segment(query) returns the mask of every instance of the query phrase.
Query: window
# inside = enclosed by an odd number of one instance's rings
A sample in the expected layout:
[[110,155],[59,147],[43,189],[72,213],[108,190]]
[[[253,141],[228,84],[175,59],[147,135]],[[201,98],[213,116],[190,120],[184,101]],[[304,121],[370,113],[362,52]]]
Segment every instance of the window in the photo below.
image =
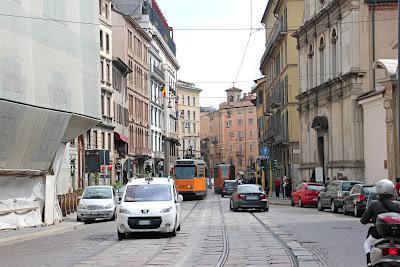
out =
[[131,32],[128,28],[128,49],[131,50],[132,50],[132,39],[133,35],[132,34],[132,30]]
[[102,0],[99,0],[99,13],[101,16],[102,12]]
[[104,31],[100,30],[100,37],[99,35],[100,41],[100,49],[103,50],[103,32]]
[[104,60],[101,60],[100,65],[101,77],[101,81],[104,81]]
[[181,130],[183,134],[185,131],[185,123],[183,120],[181,123]]
[[94,144],[95,148],[98,148],[98,135],[97,131],[93,131],[94,140]]
[[112,142],[111,133],[108,133],[108,150],[111,151],[112,151]]
[[190,117],[190,111],[188,110],[187,112],[188,116],[187,115],[189,122],[191,120]]
[[320,53],[320,84],[324,83],[325,79],[325,61],[324,59],[325,55],[324,50],[325,52],[325,43],[323,38],[321,36],[319,49]]
[[182,105],[185,105],[185,100],[184,102],[185,99],[183,94],[182,97]]
[[238,119],[238,125],[242,125],[242,119]]
[[110,34],[106,34],[106,52],[109,53],[110,51],[109,35]]
[[194,122],[193,125],[193,133],[196,134],[196,122]]
[[193,106],[196,106],[196,97],[193,97]]
[[308,79],[308,88],[312,88],[313,86],[313,74],[314,76],[313,67],[313,54],[314,54],[313,50],[313,46],[311,45],[309,46],[308,55],[308,75],[307,73]]
[[107,82],[110,83],[110,64],[111,63],[107,62],[106,67],[107,68],[106,71],[107,78]]
[[253,131],[251,129],[249,132],[249,136],[252,137],[253,135]]
[[190,96],[187,96],[187,105],[190,106]]
[[107,116],[110,117],[111,115],[111,100],[110,96],[107,96]]
[[193,111],[193,119],[195,122],[196,118],[196,113],[197,112]]
[[253,118],[249,118],[248,120],[248,124],[253,124],[254,121]]
[[250,143],[249,148],[250,151],[254,150],[253,149],[254,144],[252,143]]
[[336,77],[337,75],[337,34],[335,28],[332,32],[331,42],[332,48],[332,73],[333,77]]
[[105,112],[104,107],[105,107],[104,104],[104,95],[101,95],[101,114],[104,115],[105,115]]
[[106,2],[104,5],[105,17],[107,19],[109,19],[109,6]]
[[90,149],[91,147],[91,132],[89,129],[86,134],[87,138],[87,149]]

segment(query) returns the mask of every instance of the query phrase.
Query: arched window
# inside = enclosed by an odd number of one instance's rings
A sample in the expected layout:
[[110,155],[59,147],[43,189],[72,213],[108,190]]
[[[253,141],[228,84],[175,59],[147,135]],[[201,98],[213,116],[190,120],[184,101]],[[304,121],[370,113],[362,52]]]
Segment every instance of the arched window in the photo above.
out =
[[319,52],[320,60],[320,84],[321,84],[325,82],[325,42],[323,37],[321,37],[320,40],[319,44],[319,48],[320,54]]
[[314,53],[313,46],[311,45],[309,45],[308,54],[308,75],[307,73],[308,79],[308,89],[313,88],[314,84],[313,79],[314,72],[313,69],[313,57]]
[[332,32],[331,38],[332,52],[332,61],[331,59],[332,64],[331,68],[332,76],[333,78],[337,76],[337,38],[338,40],[336,30],[335,28]]

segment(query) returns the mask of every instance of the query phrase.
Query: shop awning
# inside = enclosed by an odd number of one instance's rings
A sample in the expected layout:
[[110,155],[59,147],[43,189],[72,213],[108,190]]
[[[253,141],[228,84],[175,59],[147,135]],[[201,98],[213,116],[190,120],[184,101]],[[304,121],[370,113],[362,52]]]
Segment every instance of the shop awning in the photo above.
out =
[[122,142],[128,143],[129,139],[128,137],[120,133],[116,132],[114,132],[114,139],[117,140],[124,141]]

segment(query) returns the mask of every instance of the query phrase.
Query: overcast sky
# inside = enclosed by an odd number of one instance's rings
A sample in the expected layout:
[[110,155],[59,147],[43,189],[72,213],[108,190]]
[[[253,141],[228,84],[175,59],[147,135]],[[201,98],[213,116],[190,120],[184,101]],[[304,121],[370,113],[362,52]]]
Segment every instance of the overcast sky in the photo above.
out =
[[[170,26],[174,28],[174,38],[177,48],[177,58],[181,68],[178,72],[178,78],[185,81],[194,82],[196,86],[203,89],[201,96],[201,105],[218,107],[218,103],[225,101],[225,90],[231,87],[236,78],[246,45],[249,38],[251,20],[253,28],[262,28],[261,19],[268,1],[264,0],[156,0],[160,7]],[[265,33],[261,31],[253,32],[236,85],[245,92],[249,92],[254,84],[253,80],[260,77],[259,65],[261,57],[264,51]],[[204,31],[192,30],[200,28],[213,29],[249,29],[243,30],[228,31],[210,30]]]

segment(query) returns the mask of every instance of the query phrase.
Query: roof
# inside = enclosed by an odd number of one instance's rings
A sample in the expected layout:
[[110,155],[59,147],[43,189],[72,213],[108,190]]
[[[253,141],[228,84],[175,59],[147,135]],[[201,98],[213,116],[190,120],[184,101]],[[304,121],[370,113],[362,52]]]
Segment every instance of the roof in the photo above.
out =
[[134,185],[149,184],[148,179],[152,179],[150,181],[151,184],[171,184],[175,181],[171,178],[163,177],[147,177],[145,178],[134,178],[130,180],[127,184],[128,185]]

